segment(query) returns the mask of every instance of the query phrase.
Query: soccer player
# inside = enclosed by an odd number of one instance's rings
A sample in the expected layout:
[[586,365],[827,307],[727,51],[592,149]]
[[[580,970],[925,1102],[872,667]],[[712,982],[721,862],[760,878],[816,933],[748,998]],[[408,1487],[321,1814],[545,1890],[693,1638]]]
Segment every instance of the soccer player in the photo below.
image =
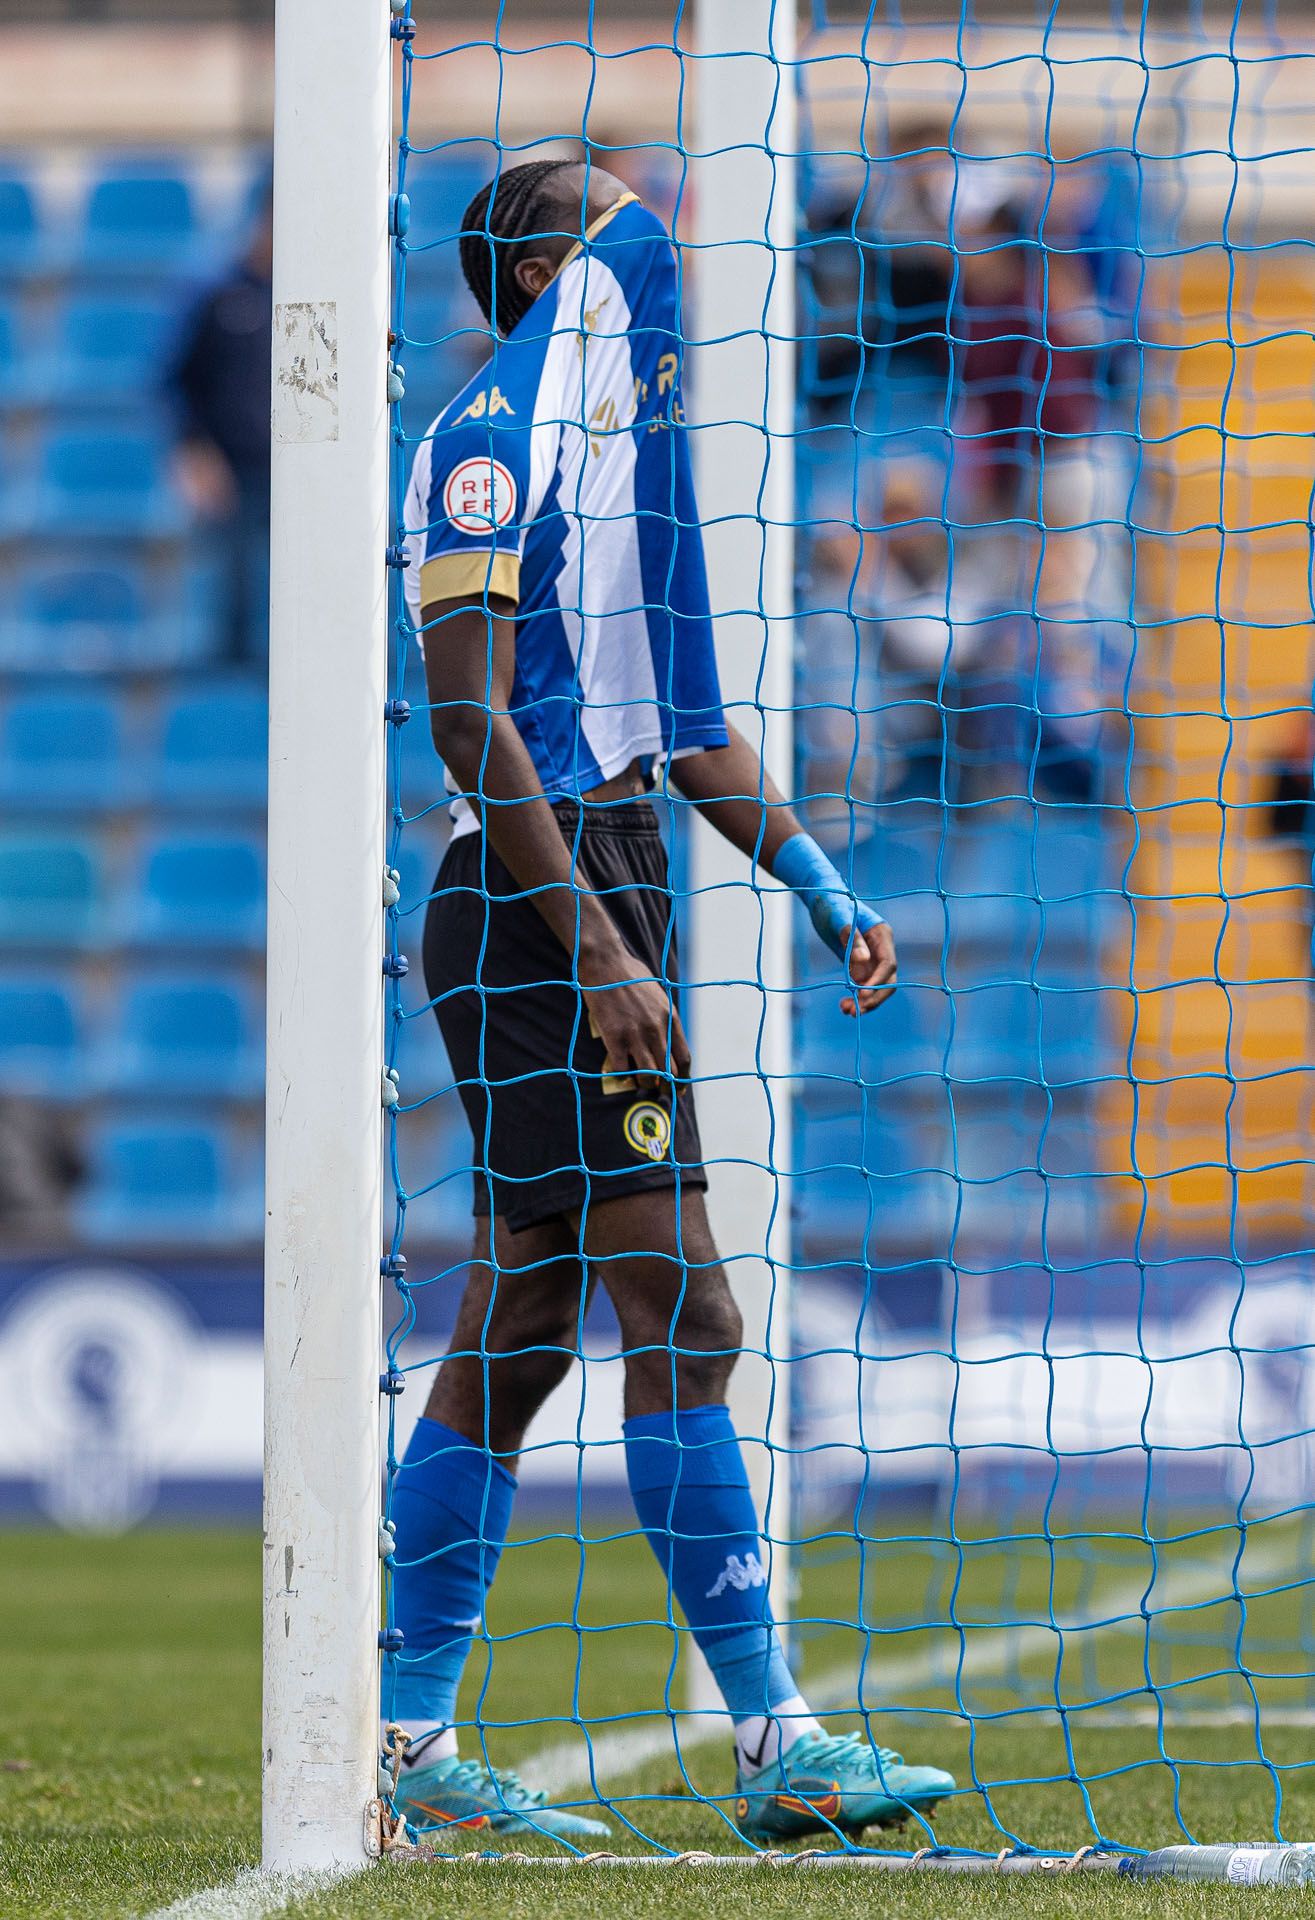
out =
[[454,828],[425,926],[425,974],[474,1138],[476,1245],[453,1339],[396,1480],[395,1618],[406,1639],[384,1706],[411,1736],[397,1804],[416,1828],[462,1823],[588,1839],[609,1830],[456,1750],[457,1690],[510,1522],[519,1452],[530,1420],[570,1368],[585,1303],[596,1280],[610,1295],[624,1339],[626,1470],[639,1520],[725,1699],[737,1749],[736,1823],[749,1839],[861,1829],[931,1807],[955,1782],[853,1735],[826,1733],[801,1697],[771,1619],[757,1517],[724,1397],[741,1323],[709,1230],[688,1046],[680,1020],[670,886],[650,788],[675,789],[752,861],[796,891],[849,977],[845,1012],[861,1016],[894,991],[896,960],[890,927],[850,892],[721,710],[703,552],[684,426],[677,271],[668,236],[635,195],[598,168],[544,161],[504,171],[466,210],[460,257],[471,292],[500,337],[492,358],[441,414],[418,450],[406,508],[411,616],[422,626],[433,735],[453,795]]

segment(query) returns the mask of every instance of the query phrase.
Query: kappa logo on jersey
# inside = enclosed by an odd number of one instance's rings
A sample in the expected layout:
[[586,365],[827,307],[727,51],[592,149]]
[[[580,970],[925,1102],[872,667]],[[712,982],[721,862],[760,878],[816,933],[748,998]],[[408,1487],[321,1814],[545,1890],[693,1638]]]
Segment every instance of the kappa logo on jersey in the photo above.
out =
[[495,383],[490,390],[478,392],[452,424],[458,425],[467,420],[480,420],[487,416],[491,419],[502,413],[514,416],[515,410]]
[[624,1119],[624,1131],[627,1142],[640,1155],[654,1162],[665,1160],[671,1137],[671,1123],[665,1111],[652,1102],[640,1102],[629,1108]]
[[515,516],[517,501],[516,483],[510,471],[496,459],[481,456],[462,461],[449,475],[443,491],[443,508],[449,522],[460,532],[471,535],[487,535],[509,524]]
[[766,1585],[768,1577],[756,1553],[751,1550],[742,1559],[736,1554],[728,1554],[725,1566],[705,1595],[709,1599],[720,1597],[729,1587],[741,1592]]

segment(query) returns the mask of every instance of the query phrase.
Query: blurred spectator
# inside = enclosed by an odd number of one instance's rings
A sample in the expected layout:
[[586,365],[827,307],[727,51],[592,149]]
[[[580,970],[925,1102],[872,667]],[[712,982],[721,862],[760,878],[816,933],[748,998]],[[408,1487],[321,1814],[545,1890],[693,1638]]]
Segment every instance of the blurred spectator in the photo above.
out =
[[954,356],[955,392],[962,418],[959,431],[970,445],[990,519],[1041,519],[1041,486],[1064,501],[1078,489],[1071,467],[1087,458],[1085,439],[1096,427],[1097,407],[1092,349],[1076,322],[1083,303],[1082,268],[1069,257],[1047,253],[1027,233],[1023,211],[1008,202],[990,214],[974,244],[962,251]]
[[802,585],[797,624],[797,747],[807,768],[801,805],[809,828],[822,843],[842,846],[869,837],[873,823],[872,806],[886,783],[880,756],[877,673],[880,641],[863,606],[860,587],[864,539],[856,522],[859,515],[844,486],[826,486],[838,476],[824,469],[817,477],[807,552],[807,575]]
[[949,217],[960,162],[950,148],[950,120],[929,118],[906,126],[893,140],[889,158],[869,163],[861,180],[820,200],[810,215],[809,277],[804,308],[816,337],[816,361],[812,376],[819,412],[847,416],[868,384],[888,374],[943,378],[953,258],[949,240]]
[[1086,303],[1079,322],[1093,346],[1096,390],[1122,412],[1135,395],[1138,375],[1137,308],[1145,262],[1141,250],[1148,242],[1142,226],[1149,220],[1140,173],[1130,155],[1105,152],[1083,152],[1065,148],[1057,140],[1050,181],[1041,198],[1039,219],[1047,248],[1068,252],[1083,268]]
[[808,618],[804,634],[807,704],[801,717],[805,748],[810,758],[810,790],[825,797],[814,809],[814,820],[848,817],[850,802],[861,808],[877,800],[919,797],[960,801],[994,791],[1000,770],[1017,758],[1008,686],[1000,685],[1014,652],[1000,620],[983,541],[948,528],[945,513],[946,470],[928,459],[893,462],[882,471],[871,525],[862,530],[832,520],[813,545],[814,597],[820,609]]
[[1128,523],[1130,481],[1120,439],[1104,430],[1097,355],[1102,342],[1086,263],[1080,255],[1040,247],[1032,212],[1010,202],[990,215],[975,247],[962,253],[955,352],[958,445],[966,455],[982,521],[999,529],[994,564],[1022,630],[1019,674],[1032,682],[1046,783],[1072,799],[1091,798],[1095,790],[1106,719],[1122,709],[1121,683],[1131,628],[1131,535]]
[[246,251],[227,275],[209,290],[186,319],[168,383],[179,421],[178,482],[197,518],[212,526],[224,555],[227,649],[233,662],[261,661],[268,648],[271,334],[272,316],[272,209],[267,200]]
[[1315,963],[1315,878],[1312,863],[1315,859],[1315,716],[1305,713],[1288,716],[1276,756],[1265,772],[1270,794],[1267,825],[1271,836],[1292,856],[1301,893],[1308,938],[1313,944],[1312,967]]
[[[1136,251],[1142,216],[1135,183],[1105,154],[1057,153],[1045,168],[1023,155],[1002,163],[974,157],[971,130],[949,114],[907,124],[862,181],[819,201],[813,212],[804,301],[813,300],[803,375],[815,430],[800,442],[801,473],[813,503],[815,584],[826,606],[808,620],[808,667],[829,690],[804,729],[835,793],[862,786],[871,768],[873,793],[916,791],[959,798],[1042,788],[1058,799],[1092,799],[1106,758],[1117,755],[1132,620],[1131,437],[1126,428],[1135,366]],[[950,465],[901,460],[873,487],[872,452],[934,445],[948,423]],[[861,539],[862,503],[877,495],[877,533]]]
[[946,472],[930,461],[906,461],[890,467],[884,478],[876,534],[869,537],[861,594],[880,630],[886,785],[902,793],[961,802],[991,795],[1015,745],[1007,689],[999,683],[1013,657],[1008,635],[1000,620],[998,593],[981,537],[946,524]]
[[70,1117],[45,1103],[0,1092],[0,1237],[6,1244],[65,1240],[69,1234],[68,1201],[85,1175],[85,1166]]

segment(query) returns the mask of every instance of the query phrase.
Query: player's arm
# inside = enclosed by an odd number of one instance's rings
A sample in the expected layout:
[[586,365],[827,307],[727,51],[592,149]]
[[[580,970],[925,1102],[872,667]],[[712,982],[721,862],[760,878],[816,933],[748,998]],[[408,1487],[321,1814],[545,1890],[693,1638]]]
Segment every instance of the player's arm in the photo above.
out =
[[488,840],[574,962],[574,973],[612,1068],[658,1084],[688,1076],[690,1060],[687,1041],[665,989],[628,950],[599,899],[578,885],[570,851],[510,713],[515,661],[513,603],[490,593],[487,601],[444,601],[424,606],[426,672],[434,743],[447,768],[481,819]]
[[804,829],[748,741],[727,721],[728,745],[679,756],[670,766],[669,779],[731,844],[800,896],[820,937],[845,963],[857,993],[841,1001],[844,1012],[857,1016],[881,1004],[895,989],[897,963],[893,933],[882,917],[856,897],[822,850]]

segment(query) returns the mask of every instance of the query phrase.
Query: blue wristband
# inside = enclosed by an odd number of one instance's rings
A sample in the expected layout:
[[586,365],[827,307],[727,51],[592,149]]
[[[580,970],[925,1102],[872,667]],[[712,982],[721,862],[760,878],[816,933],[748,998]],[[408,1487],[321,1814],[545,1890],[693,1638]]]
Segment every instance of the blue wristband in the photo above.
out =
[[864,933],[874,926],[884,924],[884,917],[858,899],[811,835],[801,831],[790,837],[780,848],[772,867],[773,876],[799,895],[819,936],[841,960],[846,959],[852,931]]

